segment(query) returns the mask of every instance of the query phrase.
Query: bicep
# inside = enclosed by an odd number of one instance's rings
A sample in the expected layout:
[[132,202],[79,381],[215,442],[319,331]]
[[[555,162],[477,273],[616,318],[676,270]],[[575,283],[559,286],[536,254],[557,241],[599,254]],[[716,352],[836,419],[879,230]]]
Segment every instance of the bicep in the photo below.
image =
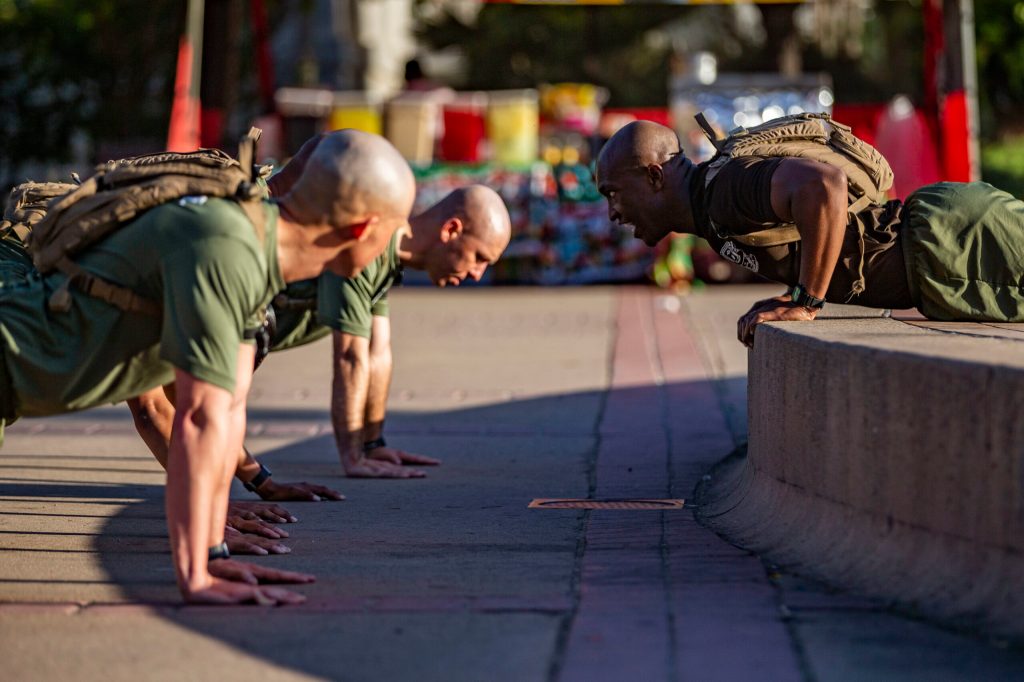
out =
[[317,316],[319,322],[335,331],[352,335],[369,337],[372,330],[372,313],[371,294],[367,289],[366,283],[358,278],[344,278],[326,271],[319,279],[317,299]]
[[236,388],[239,349],[245,328],[265,285],[260,279],[258,267],[238,251],[238,245],[230,243],[220,245],[213,243],[206,253],[195,253],[190,250],[166,260],[164,270],[164,314],[160,353],[162,358],[181,370],[203,381],[233,392]]
[[834,166],[810,159],[796,158],[788,158],[780,162],[772,177],[771,184],[771,205],[779,219],[785,222],[798,222],[803,215],[819,211],[822,206],[840,202],[846,203],[846,176],[842,171]]

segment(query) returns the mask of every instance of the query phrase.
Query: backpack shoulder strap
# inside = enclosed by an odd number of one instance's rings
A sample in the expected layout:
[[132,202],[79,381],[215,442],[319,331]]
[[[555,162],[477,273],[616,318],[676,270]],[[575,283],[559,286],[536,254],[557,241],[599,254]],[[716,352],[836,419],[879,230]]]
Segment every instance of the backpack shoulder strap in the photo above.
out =
[[721,152],[724,148],[723,139],[719,137],[717,133],[707,120],[703,112],[699,112],[694,118],[708,139],[715,148],[717,152]]

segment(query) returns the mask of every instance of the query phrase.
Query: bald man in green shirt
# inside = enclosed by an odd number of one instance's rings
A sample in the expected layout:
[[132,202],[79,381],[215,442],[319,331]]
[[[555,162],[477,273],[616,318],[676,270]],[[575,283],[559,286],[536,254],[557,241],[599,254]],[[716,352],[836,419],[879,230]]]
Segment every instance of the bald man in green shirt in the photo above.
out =
[[[409,227],[399,228],[383,253],[356,276],[347,278],[326,271],[317,278],[292,283],[272,301],[276,324],[271,349],[276,352],[332,336],[334,373],[331,414],[341,462],[347,476],[399,478],[422,477],[424,472],[402,466],[406,464],[436,464],[437,460],[388,447],[383,441],[382,433],[392,367],[387,292],[400,279],[402,266],[424,270],[437,286],[456,286],[468,278],[479,281],[488,266],[496,262],[509,242],[511,229],[508,211],[497,193],[487,187],[476,185],[455,190],[440,202],[410,220]],[[285,521],[293,517],[281,507],[265,508],[233,502],[234,528],[266,536],[232,535],[227,538],[232,551],[262,554],[288,552],[277,540],[284,536],[258,520]],[[267,501],[342,499],[338,493],[326,487],[308,483],[279,483],[245,450],[235,476]],[[159,460],[164,460],[175,409],[163,389],[153,389],[128,402],[140,434]]]
[[507,209],[496,192],[479,184],[458,189],[427,210],[411,219],[409,227],[397,231],[386,251],[357,277],[345,279],[326,272],[315,282],[293,284],[273,301],[277,325],[272,348],[276,351],[304,344],[328,335],[332,335],[334,373],[331,414],[339,454],[345,473],[351,477],[411,478],[425,476],[421,470],[406,468],[403,464],[437,465],[437,460],[388,447],[382,435],[392,369],[387,292],[400,279],[403,266],[425,271],[436,286],[457,286],[467,278],[479,281],[487,267],[499,259],[510,240],[511,227]]
[[72,287],[67,311],[51,311],[46,302],[66,281],[59,271],[43,275],[34,269],[21,243],[11,234],[0,240],[0,427],[19,418],[62,413],[125,400],[173,380],[177,407],[168,448],[166,507],[174,565],[179,589],[188,601],[210,603],[295,603],[303,597],[282,588],[257,586],[257,581],[309,582],[313,577],[263,569],[222,557],[229,484],[244,434],[246,396],[251,378],[255,349],[245,333],[275,293],[288,283],[316,277],[326,269],[343,276],[355,276],[385,248],[396,230],[407,223],[415,191],[410,167],[384,138],[351,131],[340,131],[322,139],[289,191],[277,200],[264,202],[266,232],[262,241],[239,206],[227,200],[189,197],[154,208],[74,258],[79,267],[161,305],[161,319],[130,313]]

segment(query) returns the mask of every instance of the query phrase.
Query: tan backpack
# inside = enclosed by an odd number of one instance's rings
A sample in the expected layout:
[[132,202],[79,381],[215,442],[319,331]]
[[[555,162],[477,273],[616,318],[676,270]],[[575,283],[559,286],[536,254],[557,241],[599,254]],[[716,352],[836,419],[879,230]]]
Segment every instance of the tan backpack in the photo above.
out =
[[46,214],[49,201],[76,189],[78,184],[54,182],[34,182],[30,181],[15,186],[9,194],[0,223],[0,236],[5,236],[12,231],[21,242],[26,243],[33,228]]
[[[706,186],[710,185],[723,165],[732,158],[749,156],[810,158],[836,167],[844,172],[848,180],[849,200],[848,212],[854,214],[869,206],[885,204],[887,191],[892,187],[894,175],[889,164],[879,151],[853,134],[850,127],[836,121],[827,114],[804,113],[777,118],[749,129],[739,127],[723,139],[719,138],[702,113],[694,117],[718,152],[707,167]],[[801,240],[795,225],[783,225],[743,235],[724,235],[712,224],[719,236],[752,246],[763,247],[791,243]],[[861,260],[858,280],[854,283],[853,294],[860,294],[864,288],[863,266],[864,256],[864,237],[859,220]]]
[[[260,202],[264,194],[257,181],[270,170],[254,166],[255,145],[261,131],[253,127],[240,144],[238,161],[217,149],[203,149],[188,153],[164,152],[108,162],[97,167],[95,174],[79,185],[65,185],[61,183],[24,183],[13,190],[7,206],[12,218],[22,216],[25,220],[10,225],[9,229],[27,235],[27,246],[36,268],[44,274],[57,269],[69,278],[49,299],[49,309],[66,313],[71,303],[69,287],[74,286],[125,311],[153,316],[161,316],[161,304],[139,296],[127,288],[108,282],[85,271],[72,258],[153,207],[188,196],[198,195],[235,199],[252,223],[261,242],[264,236],[264,213]],[[40,208],[39,198],[64,187],[65,191],[55,195]]]

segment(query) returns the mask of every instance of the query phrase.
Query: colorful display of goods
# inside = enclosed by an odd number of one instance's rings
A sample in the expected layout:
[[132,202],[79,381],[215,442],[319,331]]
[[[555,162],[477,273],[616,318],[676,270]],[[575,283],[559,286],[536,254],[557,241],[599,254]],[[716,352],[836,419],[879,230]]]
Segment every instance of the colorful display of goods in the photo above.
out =
[[513,238],[503,257],[492,270],[488,281],[501,284],[573,284],[638,280],[645,276],[653,263],[653,253],[629,231],[609,221],[606,203],[596,190],[589,168],[580,164],[561,164],[554,166],[541,162],[521,166],[487,165],[474,166],[441,164],[417,169],[418,193],[416,211],[425,209],[456,188],[471,183],[486,184],[499,192],[509,209],[513,228]]

